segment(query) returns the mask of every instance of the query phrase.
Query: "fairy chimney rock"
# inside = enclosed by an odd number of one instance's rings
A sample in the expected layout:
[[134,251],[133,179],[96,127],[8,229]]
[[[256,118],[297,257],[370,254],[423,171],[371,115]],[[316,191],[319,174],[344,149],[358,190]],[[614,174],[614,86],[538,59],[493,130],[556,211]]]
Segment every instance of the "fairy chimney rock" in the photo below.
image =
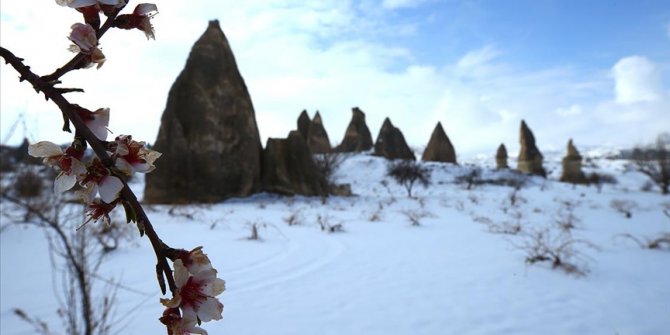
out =
[[582,170],[582,157],[579,152],[574,145],[572,139],[569,139],[567,146],[567,152],[565,156],[562,161],[562,174],[559,181],[566,182],[576,184],[581,184],[587,182],[586,178]]
[[326,191],[323,187],[321,180],[309,149],[305,141],[298,131],[291,131],[286,139],[270,138],[267,141],[266,146],[263,152],[263,162],[262,175],[263,189],[268,192],[290,195],[298,194],[310,196],[317,196],[326,195]]
[[509,168],[507,160],[508,160],[508,156],[507,151],[505,145],[501,143],[497,150],[495,158],[496,158],[496,169],[505,169]]
[[306,141],[307,140],[308,132],[311,121],[308,115],[306,110],[303,110],[300,114],[297,120],[297,128],[299,132],[303,137]]
[[209,21],[209,26],[192,48],[184,68],[170,89],[154,149],[163,153],[156,170],[146,176],[144,200],[151,203],[174,203],[215,202],[231,197],[247,196],[260,190],[261,143],[252,102],[243,79],[238,70],[234,56],[228,41],[221,29],[218,20]]
[[374,146],[374,155],[384,157],[388,159],[398,159],[415,160],[414,154],[409,148],[401,131],[393,125],[388,117],[384,121],[384,122],[381,128]]
[[423,161],[429,161],[453,163],[456,164],[456,154],[453,146],[445,132],[440,122],[438,122],[423,153],[422,158]]
[[307,140],[307,144],[312,153],[315,154],[327,153],[331,151],[330,141],[327,133],[323,125],[322,119],[318,110],[310,123],[308,130]]
[[521,147],[517,163],[517,169],[522,172],[546,177],[546,172],[542,165],[543,161],[543,157],[542,155],[536,146],[533,133],[522,119],[520,129],[520,137],[519,139]]
[[341,152],[357,152],[370,150],[373,145],[371,134],[365,120],[365,115],[358,107],[352,108],[352,118],[348,126],[341,144],[336,149]]

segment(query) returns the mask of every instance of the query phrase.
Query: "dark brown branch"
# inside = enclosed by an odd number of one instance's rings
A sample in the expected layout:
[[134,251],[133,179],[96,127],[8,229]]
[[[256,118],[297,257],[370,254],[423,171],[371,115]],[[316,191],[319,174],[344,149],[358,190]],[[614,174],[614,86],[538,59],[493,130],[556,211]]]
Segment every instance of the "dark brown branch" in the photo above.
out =
[[[59,108],[66,117],[70,120],[77,130],[77,134],[86,140],[103,164],[111,170],[114,165],[114,161],[107,153],[105,143],[97,138],[85,124],[71,104],[63,95],[61,89],[52,86],[42,78],[33,73],[28,66],[23,64],[23,59],[17,57],[7,49],[0,47],[0,55],[9,64],[13,66],[20,75],[20,81],[27,80],[38,93],[42,92],[47,100],[52,100]],[[121,199],[128,203],[135,211],[138,225],[143,225],[145,232],[151,243],[157,258],[157,268],[161,268],[170,289],[174,294],[176,287],[171,269],[167,261],[168,254],[172,250],[159,238],[137,198],[125,181],[124,186],[120,194]],[[162,286],[163,293],[166,293]]]
[[[59,79],[65,74],[77,68],[78,65],[82,62],[86,55],[82,53],[77,53],[70,61],[60,68],[59,68],[51,74],[47,75],[42,78],[45,83],[55,84],[59,83]],[[124,7],[120,7],[115,10],[111,15],[109,15],[103,26],[98,29],[96,35],[98,42],[107,31],[108,29],[112,27],[113,23],[117,16]]]

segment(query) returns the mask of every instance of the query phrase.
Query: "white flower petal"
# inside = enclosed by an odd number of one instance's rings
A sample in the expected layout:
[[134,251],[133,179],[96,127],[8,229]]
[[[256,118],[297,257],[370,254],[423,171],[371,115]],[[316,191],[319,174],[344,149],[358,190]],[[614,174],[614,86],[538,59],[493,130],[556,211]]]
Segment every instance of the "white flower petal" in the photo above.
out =
[[120,192],[123,188],[123,184],[120,179],[114,176],[106,176],[99,184],[98,191],[102,200],[106,203],[110,203],[117,199]]
[[71,158],[71,169],[70,174],[75,175],[79,180],[80,176],[82,178],[86,175],[87,171],[86,167],[85,166],[82,162],[75,158]]
[[140,3],[142,4],[138,4],[134,10],[133,14],[144,16],[149,14],[153,12],[158,12],[157,6],[155,4],[151,3]]
[[177,259],[174,263],[174,274],[175,283],[177,286],[179,288],[185,285],[189,278],[189,274],[181,259]]
[[109,133],[107,127],[109,124],[109,108],[102,108],[91,113],[93,119],[86,122],[87,127],[89,128],[98,139],[105,141]]
[[209,297],[205,301],[201,303],[197,311],[197,314],[200,320],[204,322],[208,322],[212,320],[219,320],[222,318],[223,306],[217,299]]
[[214,278],[214,279],[208,282],[203,286],[202,290],[203,294],[207,295],[211,297],[214,297],[220,294],[225,291],[225,281],[222,279],[218,278]]
[[75,175],[68,174],[61,172],[56,178],[54,184],[54,192],[59,194],[64,192],[70,189],[75,185],[77,180]]
[[87,203],[91,203],[95,197],[98,189],[97,184],[90,182],[89,182],[81,189],[75,192],[75,195],[83,201],[81,202]]
[[63,155],[64,153],[60,146],[54,143],[47,141],[41,141],[34,144],[29,145],[28,152],[30,156],[37,157],[50,157],[54,156]]
[[134,167],[123,158],[122,157],[118,157],[115,162],[115,167],[121,171],[128,175],[132,175],[134,171]]

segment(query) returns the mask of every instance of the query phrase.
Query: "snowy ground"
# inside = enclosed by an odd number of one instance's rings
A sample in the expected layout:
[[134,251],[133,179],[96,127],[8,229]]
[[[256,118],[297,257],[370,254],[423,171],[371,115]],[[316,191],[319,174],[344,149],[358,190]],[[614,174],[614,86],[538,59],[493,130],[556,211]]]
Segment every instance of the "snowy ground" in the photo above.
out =
[[[149,215],[164,241],[174,247],[190,248],[202,245],[227,283],[227,290],[220,297],[225,306],[223,320],[203,325],[213,334],[670,334],[670,251],[644,249],[622,234],[630,234],[642,240],[670,232],[670,220],[662,211],[670,208],[670,197],[640,190],[646,178],[624,170],[624,162],[594,157],[587,170],[612,173],[620,183],[605,186],[600,194],[595,188],[557,183],[560,156],[548,154],[549,181],[534,177],[517,192],[514,206],[509,201],[514,189],[508,186],[482,185],[466,191],[464,184],[454,184],[455,176],[468,172],[468,165],[431,164],[433,185],[428,188],[415,187],[416,200],[407,197],[404,189],[385,177],[385,160],[360,154],[346,160],[337,175],[339,182],[350,183],[356,196],[348,198],[330,198],[325,205],[317,198],[260,195],[214,205],[178,207],[168,214],[169,206],[150,206]],[[48,322],[57,331],[60,325],[44,233],[32,228],[11,226],[0,233],[0,332],[4,335],[33,334],[32,328],[12,314],[12,308],[20,308]],[[119,289],[116,314],[124,334],[161,334],[165,332],[157,320],[162,312],[154,271],[154,256],[147,240],[135,236],[133,241],[104,259],[99,275],[114,278],[133,290]],[[569,274],[546,263],[526,264],[523,247],[531,233],[545,228],[556,238],[561,231],[556,222],[565,219],[571,212],[576,226],[571,232],[574,239],[589,242],[573,245],[579,256],[573,261],[588,273],[584,276]],[[614,209],[611,202],[633,206],[631,219]],[[319,223],[344,226],[342,232],[328,233],[321,230]],[[253,223],[260,227],[261,241],[248,241]],[[507,235],[499,231],[521,226],[521,233]],[[492,167],[492,160],[472,159],[479,166]],[[285,222],[292,215],[298,218],[298,225],[290,226]],[[410,216],[418,218],[419,226],[411,225]],[[602,151],[593,150],[585,155],[600,156]],[[484,176],[498,176],[485,169]],[[141,191],[141,179],[134,184]]]

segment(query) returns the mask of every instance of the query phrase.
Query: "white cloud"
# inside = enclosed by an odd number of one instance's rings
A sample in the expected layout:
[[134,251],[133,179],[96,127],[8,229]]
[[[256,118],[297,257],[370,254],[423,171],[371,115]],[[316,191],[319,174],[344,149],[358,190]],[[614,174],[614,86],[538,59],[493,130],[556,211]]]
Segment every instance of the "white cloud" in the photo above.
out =
[[426,1],[424,0],[383,0],[382,5],[383,8],[392,10],[395,9],[411,7],[416,7],[420,5]]
[[576,116],[581,114],[583,110],[581,106],[574,104],[576,105],[572,105],[569,107],[563,107],[556,109],[556,113],[560,116],[565,117]]
[[[660,123],[644,124],[666,110],[667,98],[644,107],[634,128],[630,120],[636,115],[631,108],[611,102],[611,80],[606,74],[567,66],[528,70],[513,61],[513,57],[492,44],[460,52],[461,57],[444,60],[440,65],[416,62],[415,51],[377,37],[385,31],[395,31],[396,26],[384,21],[382,13],[369,14],[348,1],[333,0],[297,2],[265,1],[202,0],[197,4],[169,1],[159,5],[160,13],[155,19],[157,40],[147,42],[140,31],[112,31],[104,37],[101,45],[109,61],[99,70],[74,71],[63,78],[66,87],[83,87],[87,93],[67,95],[72,101],[89,108],[110,107],[112,111],[110,128],[117,134],[131,134],[140,140],[154,141],[170,87],[182,69],[191,47],[207,26],[207,20],[218,18],[232,48],[253,100],[262,141],[269,137],[284,137],[295,125],[300,110],[320,111],[331,141],[341,141],[353,106],[359,106],[367,115],[368,126],[375,137],[384,118],[388,116],[403,132],[410,145],[420,148],[426,144],[436,122],[441,121],[458,152],[492,152],[503,141],[511,152],[518,141],[518,122],[526,118],[536,135],[540,147],[553,146],[562,148],[570,136],[582,143],[600,143],[598,136],[614,136],[621,129],[634,129],[643,134]],[[76,12],[56,6],[36,9],[29,1],[14,1],[3,5],[0,35],[3,45],[19,55],[40,74],[46,73],[69,59],[67,35],[70,24],[78,19]],[[71,137],[60,133],[60,115],[53,104],[37,96],[27,84],[18,82],[12,69],[2,63],[0,110],[2,136],[16,119],[18,112],[24,111],[33,137],[65,142]],[[32,22],[47,22],[52,29],[41,29]],[[580,117],[563,117],[578,112]],[[20,136],[14,136],[13,143],[20,142]]]
[[660,100],[663,94],[661,76],[660,72],[656,65],[645,57],[639,56],[631,56],[620,59],[615,65],[612,70],[615,82],[615,98],[616,102],[624,104],[640,102],[647,102]]

